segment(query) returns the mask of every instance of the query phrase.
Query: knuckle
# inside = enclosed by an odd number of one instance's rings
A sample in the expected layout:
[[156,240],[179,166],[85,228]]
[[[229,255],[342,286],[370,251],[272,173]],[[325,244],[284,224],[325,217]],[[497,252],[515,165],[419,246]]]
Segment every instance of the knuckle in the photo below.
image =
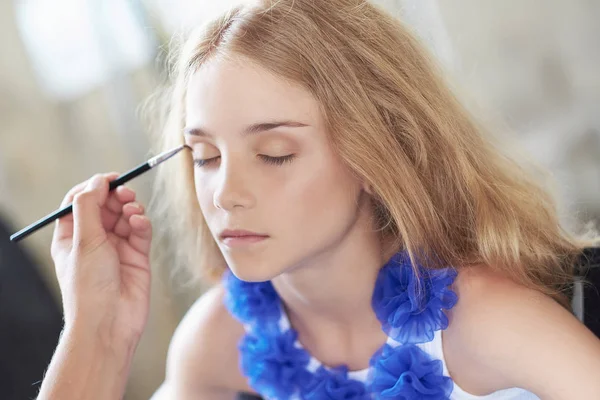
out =
[[83,182],[71,188],[67,193],[65,197],[66,198],[74,197],[75,195],[85,187],[86,182]]
[[67,200],[72,200],[77,194],[78,193],[82,191],[86,188],[89,181],[90,180],[86,180],[86,181],[81,182],[70,189],[66,194],[64,198],[65,202]]
[[94,181],[101,180],[106,180],[106,174],[97,173],[93,175],[89,181],[90,183]]
[[78,205],[85,204],[89,199],[93,197],[92,193],[88,191],[86,191],[78,193],[74,196],[73,203]]

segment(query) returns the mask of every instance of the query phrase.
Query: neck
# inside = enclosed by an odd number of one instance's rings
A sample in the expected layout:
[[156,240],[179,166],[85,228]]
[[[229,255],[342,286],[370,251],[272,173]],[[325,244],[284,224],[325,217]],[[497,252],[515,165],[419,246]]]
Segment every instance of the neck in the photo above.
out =
[[393,253],[384,249],[384,241],[371,224],[369,216],[359,215],[354,225],[339,243],[326,249],[303,264],[273,279],[272,282],[281,299],[293,325],[301,330],[303,326],[310,330],[329,330],[338,328],[342,330],[353,329],[360,326],[365,327],[365,321],[370,321],[380,331],[380,326],[371,307],[371,300],[375,283],[379,270]]

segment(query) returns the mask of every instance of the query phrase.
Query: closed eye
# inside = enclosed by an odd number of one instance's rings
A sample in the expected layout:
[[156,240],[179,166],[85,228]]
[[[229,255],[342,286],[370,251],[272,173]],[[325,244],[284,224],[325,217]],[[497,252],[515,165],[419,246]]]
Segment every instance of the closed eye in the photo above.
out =
[[[259,154],[258,157],[263,161],[269,164],[278,165],[283,165],[284,163],[291,162],[295,158],[295,154],[291,154],[284,156],[278,157],[274,157],[266,155]],[[194,159],[194,163],[196,167],[204,167],[212,164],[219,160],[220,156],[210,158],[206,159]]]
[[197,167],[203,167],[212,163],[217,160],[221,156],[216,156],[218,157],[214,157],[207,159],[194,159],[194,165]]
[[287,162],[291,162],[294,158],[295,157],[294,153],[289,155],[278,157],[273,157],[265,155],[258,155],[258,157],[262,159],[264,161],[270,164],[279,165],[281,165]]

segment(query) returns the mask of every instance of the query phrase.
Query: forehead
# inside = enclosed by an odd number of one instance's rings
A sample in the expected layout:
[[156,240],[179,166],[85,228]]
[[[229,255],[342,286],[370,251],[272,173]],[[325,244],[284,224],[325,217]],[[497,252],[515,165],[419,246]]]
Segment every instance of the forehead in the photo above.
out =
[[218,124],[226,120],[241,120],[252,123],[258,120],[263,120],[283,118],[288,119],[309,120],[315,123],[321,119],[318,102],[306,89],[282,78],[253,62],[242,58],[234,59],[215,57],[204,64],[191,75],[187,88],[186,101],[186,121],[188,125],[207,125]]

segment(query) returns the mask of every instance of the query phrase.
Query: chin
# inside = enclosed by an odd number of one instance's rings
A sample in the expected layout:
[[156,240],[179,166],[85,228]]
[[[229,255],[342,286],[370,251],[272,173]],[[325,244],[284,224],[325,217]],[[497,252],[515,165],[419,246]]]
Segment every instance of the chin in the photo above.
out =
[[279,275],[281,273],[261,269],[254,266],[247,266],[228,265],[233,274],[239,279],[243,281],[250,282],[262,282],[269,281]]
[[282,266],[274,263],[258,259],[260,257],[249,257],[245,255],[237,255],[227,254],[225,257],[228,267],[237,278],[243,281],[250,282],[262,282],[271,280],[283,272]]

